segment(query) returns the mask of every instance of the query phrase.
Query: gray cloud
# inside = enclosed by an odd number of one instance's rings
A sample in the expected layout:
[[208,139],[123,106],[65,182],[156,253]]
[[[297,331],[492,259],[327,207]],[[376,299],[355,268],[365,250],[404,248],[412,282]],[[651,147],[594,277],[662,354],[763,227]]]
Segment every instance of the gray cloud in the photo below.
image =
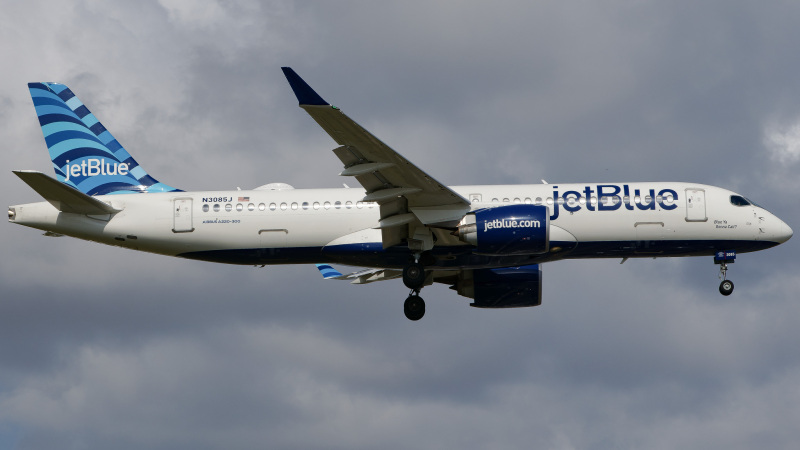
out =
[[[0,260],[0,446],[11,448],[432,448],[795,448],[797,441],[799,364],[796,293],[800,288],[793,242],[765,252],[740,256],[731,271],[737,293],[726,299],[716,293],[716,267],[707,259],[556,262],[545,266],[544,305],[529,310],[481,311],[440,285],[423,291],[429,307],[425,320],[411,324],[400,312],[405,290],[399,283],[359,286],[323,281],[312,266],[254,268],[217,265],[130,252],[67,238],[44,238],[37,231],[10,226],[1,236],[5,257]],[[438,179],[451,184],[664,180],[694,181],[732,188],[763,204],[793,226],[800,222],[794,194],[798,187],[795,133],[800,92],[796,54],[798,7],[724,2],[710,4],[514,2],[406,2],[394,5],[341,2],[60,2],[42,0],[4,5],[0,33],[5,64],[0,99],[0,131],[8,164],[0,183],[0,196],[8,205],[39,200],[9,169],[51,170],[25,83],[47,79],[67,83],[138,160],[159,180],[185,189],[248,188],[278,180],[300,187],[338,187],[342,181],[330,138],[299,108],[279,68],[291,64],[324,97]]]

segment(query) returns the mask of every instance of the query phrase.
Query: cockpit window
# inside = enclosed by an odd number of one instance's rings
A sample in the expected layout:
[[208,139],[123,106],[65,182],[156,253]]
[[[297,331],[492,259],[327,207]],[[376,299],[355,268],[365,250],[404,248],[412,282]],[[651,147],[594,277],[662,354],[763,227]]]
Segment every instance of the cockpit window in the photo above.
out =
[[730,201],[733,205],[738,206],[748,206],[752,204],[745,198],[741,196],[735,195],[731,195],[730,197]]

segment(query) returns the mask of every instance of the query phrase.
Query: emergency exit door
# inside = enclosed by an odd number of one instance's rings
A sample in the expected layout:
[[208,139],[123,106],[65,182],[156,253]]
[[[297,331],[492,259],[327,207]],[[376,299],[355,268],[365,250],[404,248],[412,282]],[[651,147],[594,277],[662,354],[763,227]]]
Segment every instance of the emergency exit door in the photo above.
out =
[[185,199],[175,199],[173,206],[173,218],[174,216],[173,232],[177,233],[186,232],[191,232],[194,230],[192,216],[192,198],[187,198]]
[[701,189],[686,189],[686,222],[703,222],[707,221],[705,195],[705,191]]

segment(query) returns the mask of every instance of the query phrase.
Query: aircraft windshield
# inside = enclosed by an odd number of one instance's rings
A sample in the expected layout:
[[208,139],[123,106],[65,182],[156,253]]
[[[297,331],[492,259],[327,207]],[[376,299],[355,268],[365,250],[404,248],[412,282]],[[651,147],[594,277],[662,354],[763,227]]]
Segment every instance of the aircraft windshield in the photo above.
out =
[[730,201],[733,205],[738,206],[746,206],[750,205],[758,207],[764,209],[764,208],[751,200],[741,196],[737,195],[730,195]]
[[730,201],[733,205],[738,206],[746,206],[751,205],[751,202],[750,202],[745,198],[741,196],[735,195],[731,195],[730,197]]

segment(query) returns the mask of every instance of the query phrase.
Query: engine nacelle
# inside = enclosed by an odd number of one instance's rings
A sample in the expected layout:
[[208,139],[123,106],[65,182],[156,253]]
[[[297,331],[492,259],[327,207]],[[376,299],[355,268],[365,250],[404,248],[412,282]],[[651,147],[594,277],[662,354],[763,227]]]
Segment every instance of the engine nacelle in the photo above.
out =
[[477,247],[474,253],[488,255],[532,255],[545,253],[549,251],[549,212],[546,206],[522,204],[516,204],[478,210],[467,214],[459,224],[457,234],[461,240]]

